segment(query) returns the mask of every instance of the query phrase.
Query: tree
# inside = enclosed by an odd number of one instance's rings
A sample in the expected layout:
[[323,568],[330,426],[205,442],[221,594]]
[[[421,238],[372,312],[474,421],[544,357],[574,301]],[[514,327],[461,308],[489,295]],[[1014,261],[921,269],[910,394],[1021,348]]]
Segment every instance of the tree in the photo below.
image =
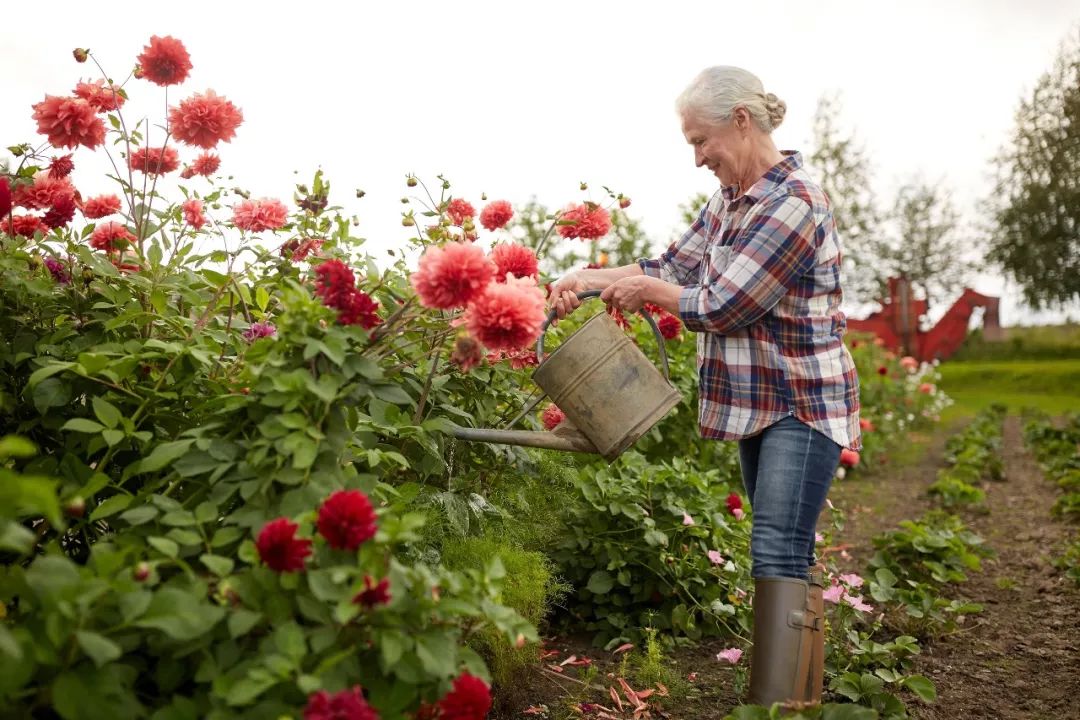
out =
[[877,244],[875,263],[878,273],[884,277],[905,277],[917,294],[926,299],[928,308],[949,298],[962,288],[970,269],[970,263],[965,260],[961,251],[965,244],[960,232],[957,212],[947,191],[939,184],[931,184],[920,179],[912,179],[898,189],[890,220],[891,230],[885,237],[885,242]]
[[841,238],[844,255],[844,291],[857,302],[875,301],[883,295],[886,278],[876,260],[886,246],[882,233],[882,220],[871,184],[871,170],[868,156],[853,134],[844,132],[838,120],[842,109],[839,93],[823,95],[819,100],[813,121],[813,149],[807,158],[829,199]]
[[991,219],[988,259],[997,263],[1019,284],[1026,300],[1032,305],[1039,308],[1063,304],[1080,298],[1080,133],[1080,30],[1078,26],[1064,42],[1051,70],[1040,78],[1029,99],[1022,100],[1016,116],[1010,144],[995,158],[996,174],[995,190],[988,203]]

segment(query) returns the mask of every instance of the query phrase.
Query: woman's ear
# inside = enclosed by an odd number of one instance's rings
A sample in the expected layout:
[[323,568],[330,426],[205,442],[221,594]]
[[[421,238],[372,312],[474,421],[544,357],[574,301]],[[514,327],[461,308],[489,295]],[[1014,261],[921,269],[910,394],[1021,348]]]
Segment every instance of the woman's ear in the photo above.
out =
[[746,108],[742,106],[737,106],[732,112],[732,120],[735,127],[740,130],[743,131],[748,129],[750,124],[750,115]]

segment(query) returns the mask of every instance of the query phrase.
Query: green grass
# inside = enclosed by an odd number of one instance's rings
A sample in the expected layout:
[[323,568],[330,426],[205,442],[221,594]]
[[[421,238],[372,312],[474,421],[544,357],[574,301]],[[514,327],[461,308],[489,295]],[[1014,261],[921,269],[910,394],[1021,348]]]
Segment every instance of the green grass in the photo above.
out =
[[964,416],[973,415],[993,403],[1004,403],[1012,414],[1024,407],[1035,407],[1055,416],[1080,408],[1080,359],[1053,359],[1049,360],[986,361],[947,361],[939,367],[942,377],[940,384],[943,391],[956,402],[943,413],[943,421],[949,421]]

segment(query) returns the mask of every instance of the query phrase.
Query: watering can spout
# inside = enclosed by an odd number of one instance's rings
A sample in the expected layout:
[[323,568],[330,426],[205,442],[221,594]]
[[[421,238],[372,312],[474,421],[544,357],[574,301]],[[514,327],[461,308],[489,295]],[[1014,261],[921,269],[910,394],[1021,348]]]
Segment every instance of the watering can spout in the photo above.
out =
[[532,447],[563,451],[599,454],[599,450],[583,435],[575,430],[566,430],[558,429],[554,432],[511,430],[500,430],[485,428],[468,428],[456,425],[449,431],[457,439]]

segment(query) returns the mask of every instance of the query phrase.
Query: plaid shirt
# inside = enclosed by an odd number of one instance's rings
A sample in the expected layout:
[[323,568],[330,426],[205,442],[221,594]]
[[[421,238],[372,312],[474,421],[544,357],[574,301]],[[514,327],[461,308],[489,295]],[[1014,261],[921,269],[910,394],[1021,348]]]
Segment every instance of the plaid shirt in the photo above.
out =
[[644,273],[684,287],[680,297],[680,318],[689,329],[698,333],[699,420],[702,437],[719,439],[749,438],[790,414],[847,448],[860,448],[858,376],[852,359],[842,339],[846,326],[840,282],[841,250],[840,241],[826,195],[804,172],[801,154],[785,152],[785,159],[773,167],[741,197],[736,197],[737,187],[724,187],[713,196],[691,227],[658,258],[638,261]]

